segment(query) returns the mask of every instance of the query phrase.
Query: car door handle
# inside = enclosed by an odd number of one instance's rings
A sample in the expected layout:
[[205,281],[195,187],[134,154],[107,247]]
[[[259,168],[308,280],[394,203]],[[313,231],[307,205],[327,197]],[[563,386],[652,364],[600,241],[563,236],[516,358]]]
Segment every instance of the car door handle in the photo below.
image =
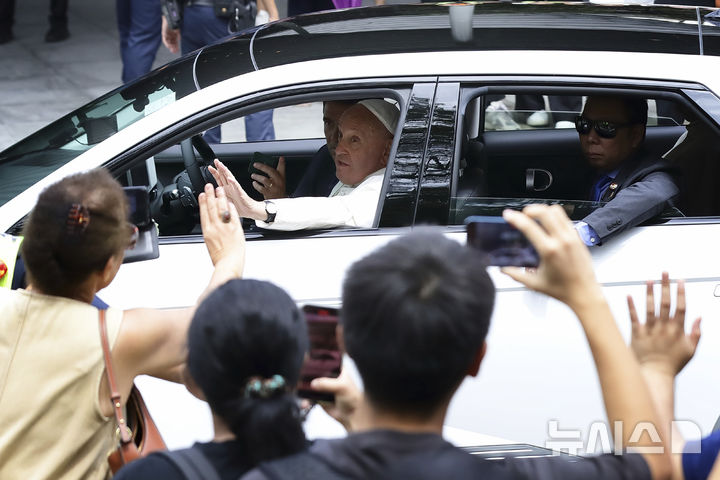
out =
[[[553,181],[553,177],[550,171],[544,169],[534,168],[527,168],[526,171],[526,191],[531,192],[541,192],[546,190],[552,185]],[[546,177],[544,182],[537,186],[536,178],[539,174]]]
[[720,297],[720,284],[719,284],[715,286],[714,292],[714,296],[716,297]]

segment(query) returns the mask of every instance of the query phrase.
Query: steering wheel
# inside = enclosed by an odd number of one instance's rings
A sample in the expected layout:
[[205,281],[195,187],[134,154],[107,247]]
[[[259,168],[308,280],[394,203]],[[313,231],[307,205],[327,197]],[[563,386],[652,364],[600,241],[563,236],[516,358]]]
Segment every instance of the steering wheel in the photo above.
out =
[[[181,149],[184,165],[189,177],[195,197],[203,191],[206,183],[216,183],[207,170],[207,165],[212,165],[216,156],[212,149],[202,135],[198,134],[181,142]],[[200,155],[202,162],[198,162],[193,150],[193,147]]]

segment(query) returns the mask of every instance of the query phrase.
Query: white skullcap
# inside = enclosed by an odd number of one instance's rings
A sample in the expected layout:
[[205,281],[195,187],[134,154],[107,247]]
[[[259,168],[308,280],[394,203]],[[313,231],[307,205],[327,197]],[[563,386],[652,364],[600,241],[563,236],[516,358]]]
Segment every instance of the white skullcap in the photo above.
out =
[[398,108],[386,101],[381,99],[366,99],[358,102],[358,104],[362,105],[370,111],[385,127],[394,136],[400,114]]

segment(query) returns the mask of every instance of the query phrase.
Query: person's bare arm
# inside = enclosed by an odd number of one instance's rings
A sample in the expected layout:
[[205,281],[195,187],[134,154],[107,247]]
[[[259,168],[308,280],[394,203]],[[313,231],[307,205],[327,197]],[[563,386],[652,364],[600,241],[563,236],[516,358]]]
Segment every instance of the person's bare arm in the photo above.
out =
[[[647,421],[659,427],[661,422],[641,373],[639,364],[625,343],[619,331],[593,271],[591,258],[587,248],[580,239],[561,206],[532,205],[524,209],[522,213],[507,210],[504,214],[506,220],[524,233],[539,253],[542,262],[534,272],[518,268],[506,268],[503,272],[532,289],[554,297],[569,306],[577,316],[586,334],[599,376],[606,410],[611,426],[620,421],[623,426],[622,438],[614,439],[624,447],[660,446],[648,442],[646,434],[637,442],[630,443],[630,437],[637,425]],[[671,466],[666,432],[659,428],[664,453],[643,453],[654,478],[670,478]]]
[[210,291],[229,280],[241,276],[244,264],[245,244],[244,234],[237,213],[225,196],[223,189],[214,189],[209,183],[199,198],[201,224],[205,243],[215,268],[208,285],[193,307],[181,309],[156,310],[150,309],[136,309],[125,311],[117,339],[112,350],[118,385],[125,401],[135,378],[138,374],[148,374],[161,378],[179,381],[178,373],[187,356],[186,343],[187,330],[196,307]]
[[[646,319],[644,323],[640,323],[632,297],[627,297],[632,331],[631,347],[641,366],[641,370],[652,396],[661,419],[669,432],[674,415],[674,379],[694,355],[700,338],[700,317],[694,321],[690,334],[686,335],[684,330],[686,305],[684,281],[679,280],[677,284],[677,298],[675,312],[671,315],[671,290],[668,272],[662,272],[660,308],[656,308],[652,281],[647,281],[646,300]],[[673,427],[672,433],[673,469],[673,478],[682,479],[682,450],[684,442],[679,431]]]

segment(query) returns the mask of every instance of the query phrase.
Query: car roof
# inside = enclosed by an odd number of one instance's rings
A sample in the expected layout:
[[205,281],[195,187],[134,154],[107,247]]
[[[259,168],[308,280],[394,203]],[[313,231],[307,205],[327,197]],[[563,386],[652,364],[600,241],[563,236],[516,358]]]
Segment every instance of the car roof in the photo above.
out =
[[[303,61],[340,57],[415,52],[514,50],[555,50],[600,51],[720,55],[720,20],[715,9],[697,7],[641,5],[602,5],[586,3],[551,2],[527,2],[517,3],[492,1],[467,4],[409,4],[337,10],[292,17],[247,31],[201,50],[193,58],[196,71],[197,87],[201,88],[249,71]],[[462,16],[468,22],[469,4],[472,11],[472,35],[463,35]],[[467,9],[455,17],[453,9]]]

